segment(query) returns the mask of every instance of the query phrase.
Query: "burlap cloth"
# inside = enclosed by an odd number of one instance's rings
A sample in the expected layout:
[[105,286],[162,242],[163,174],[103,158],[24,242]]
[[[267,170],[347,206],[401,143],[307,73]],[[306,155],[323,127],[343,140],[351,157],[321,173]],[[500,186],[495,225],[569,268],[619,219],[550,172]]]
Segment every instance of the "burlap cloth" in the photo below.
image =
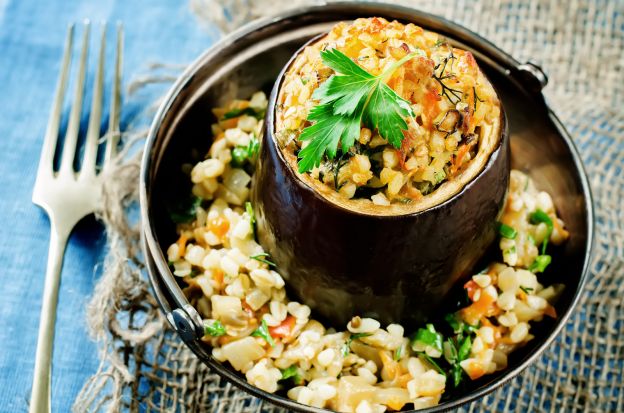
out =
[[[544,92],[549,102],[573,136],[589,173],[596,206],[596,240],[589,281],[578,307],[562,332],[541,358],[522,374],[495,392],[465,407],[464,411],[597,411],[624,412],[624,186],[624,3],[606,0],[498,1],[475,0],[447,1],[423,0],[403,2],[462,24],[488,39],[521,61],[531,60],[541,65],[551,78]],[[105,189],[105,200],[100,217],[106,226],[110,249],[103,274],[87,312],[88,323],[94,338],[100,343],[101,369],[86,383],[74,406],[74,411],[237,412],[276,412],[281,410],[243,393],[211,372],[191,353],[167,326],[150,291],[138,249],[139,224],[127,213],[137,201],[138,157],[126,157],[112,174]],[[255,17],[282,11],[283,3],[273,0],[192,0],[190,4],[200,23],[217,24],[226,32]],[[170,81],[172,76],[138,77],[128,89],[129,93],[149,81]],[[294,6],[303,1],[289,0],[287,5]]]

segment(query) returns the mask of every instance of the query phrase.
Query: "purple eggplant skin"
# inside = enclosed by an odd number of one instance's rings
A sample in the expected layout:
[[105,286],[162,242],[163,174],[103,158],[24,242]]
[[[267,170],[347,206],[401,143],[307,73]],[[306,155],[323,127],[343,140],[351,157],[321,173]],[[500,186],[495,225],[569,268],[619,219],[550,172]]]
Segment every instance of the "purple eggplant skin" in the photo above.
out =
[[510,166],[509,138],[506,117],[501,106],[501,138],[482,171],[458,193],[437,206],[415,213],[392,216],[369,215],[332,204],[298,178],[285,158],[274,136],[276,101],[284,70],[273,88],[269,102],[257,168],[252,181],[252,200],[257,221],[258,240],[271,257],[286,282],[291,298],[310,306],[317,317],[336,327],[343,326],[355,315],[375,318],[383,324],[399,322],[406,326],[417,326],[440,309],[450,290],[459,280],[470,275],[476,262],[480,259],[497,236],[496,223],[503,206],[508,185]]

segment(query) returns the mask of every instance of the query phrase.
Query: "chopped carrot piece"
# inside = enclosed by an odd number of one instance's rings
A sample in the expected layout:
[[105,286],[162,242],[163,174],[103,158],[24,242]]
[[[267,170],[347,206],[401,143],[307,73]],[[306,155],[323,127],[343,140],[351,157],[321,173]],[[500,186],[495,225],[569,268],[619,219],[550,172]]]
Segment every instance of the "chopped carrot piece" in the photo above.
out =
[[296,323],[296,318],[290,314],[287,318],[283,320],[281,324],[273,327],[269,327],[269,332],[272,337],[277,338],[279,337],[284,338],[290,337],[293,331],[294,327]]
[[475,362],[474,361],[469,363],[468,368],[466,372],[471,379],[475,380],[485,375],[485,371],[481,363]]
[[222,270],[218,269],[213,269],[213,270],[212,274],[213,278],[219,287],[219,288],[223,285],[224,279],[224,274]]
[[219,216],[212,219],[209,223],[208,227],[213,233],[219,237],[223,237],[229,229],[230,223],[225,217]]
[[554,319],[558,318],[557,317],[556,309],[551,305],[550,304],[545,308],[544,313],[544,314]]
[[181,257],[185,255],[186,245],[188,239],[187,235],[183,233],[183,235],[182,233],[177,241],[177,242],[179,250],[179,256],[181,256]]
[[472,301],[474,296],[474,295],[477,290],[479,287],[476,283],[476,282],[471,279],[472,280],[470,280],[464,284],[464,288],[467,292],[468,296]]

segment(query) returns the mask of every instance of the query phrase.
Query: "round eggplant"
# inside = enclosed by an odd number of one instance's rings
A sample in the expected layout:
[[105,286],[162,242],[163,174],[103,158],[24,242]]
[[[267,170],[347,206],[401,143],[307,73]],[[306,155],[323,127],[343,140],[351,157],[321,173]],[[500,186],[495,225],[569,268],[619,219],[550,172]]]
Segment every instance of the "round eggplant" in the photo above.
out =
[[296,158],[283,153],[276,138],[276,103],[284,77],[295,58],[296,53],[278,77],[270,97],[258,163],[252,186],[252,199],[256,215],[259,242],[270,255],[285,279],[292,297],[310,306],[318,316],[334,326],[343,325],[355,315],[374,317],[383,323],[400,322],[411,327],[422,322],[440,307],[452,287],[463,277],[468,275],[496,237],[496,221],[502,209],[508,184],[510,164],[507,122],[502,107],[498,118],[489,127],[481,128],[479,153],[471,163],[466,173],[441,185],[432,193],[413,205],[374,206],[369,200],[347,200],[309,175],[297,172]]

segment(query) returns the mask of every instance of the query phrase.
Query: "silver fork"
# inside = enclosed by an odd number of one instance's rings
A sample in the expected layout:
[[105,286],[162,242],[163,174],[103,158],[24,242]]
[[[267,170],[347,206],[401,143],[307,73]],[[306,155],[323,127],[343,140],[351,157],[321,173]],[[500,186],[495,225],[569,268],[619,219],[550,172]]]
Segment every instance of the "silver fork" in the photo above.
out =
[[[102,28],[98,63],[93,86],[93,95],[85,141],[82,165],[79,172],[74,170],[85,81],[90,31],[90,23],[85,20],[80,60],[72,106],[63,145],[59,170],[55,171],[53,166],[64,96],[68,79],[73,45],[74,25],[69,26],[61,70],[43,144],[32,200],[49,215],[51,230],[49,251],[41,311],[34,371],[34,376],[29,409],[30,413],[50,413],[50,391],[52,356],[60,276],[65,249],[72,230],[81,219],[95,211],[100,198],[100,182],[98,169],[97,154],[100,141],[105,53],[106,23]],[[101,170],[109,168],[116,151],[119,135],[120,82],[122,61],[123,27],[118,23],[114,78],[106,146]]]

